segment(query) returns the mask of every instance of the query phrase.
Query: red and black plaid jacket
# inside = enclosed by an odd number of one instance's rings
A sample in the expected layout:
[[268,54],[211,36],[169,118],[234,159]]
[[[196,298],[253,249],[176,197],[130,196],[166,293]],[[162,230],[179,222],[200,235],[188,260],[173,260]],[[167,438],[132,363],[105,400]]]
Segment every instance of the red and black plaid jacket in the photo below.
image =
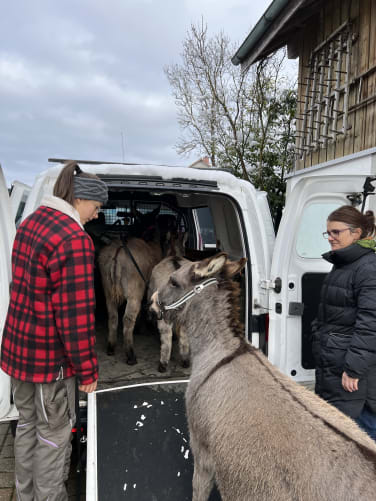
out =
[[3,332],[1,352],[1,367],[4,372],[20,380],[38,383],[55,381],[63,374],[64,378],[77,374],[81,384],[90,384],[98,378],[97,360],[94,347],[95,335],[94,248],[92,240],[76,221],[62,212],[42,205],[22,223],[17,231],[12,254],[12,284],[9,308]]

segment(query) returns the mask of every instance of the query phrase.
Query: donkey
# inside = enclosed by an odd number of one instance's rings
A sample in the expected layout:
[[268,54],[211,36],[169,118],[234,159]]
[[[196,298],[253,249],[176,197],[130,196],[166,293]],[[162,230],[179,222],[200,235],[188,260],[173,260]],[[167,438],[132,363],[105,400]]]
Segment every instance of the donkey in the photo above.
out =
[[[182,257],[184,255],[185,245],[188,233],[181,233],[176,236],[172,234],[170,248],[169,250],[170,256],[165,258],[154,267],[151,276],[148,286],[147,296],[148,304],[151,304],[151,298],[155,291],[167,283],[171,274],[185,263],[190,261]],[[161,342],[159,367],[158,368],[159,372],[166,372],[171,355],[172,346],[173,328],[174,326],[179,343],[179,351],[182,365],[185,369],[190,366],[189,357],[189,344],[186,336],[178,321],[175,325],[167,322],[162,318],[157,317],[157,324]]]
[[141,238],[131,237],[125,242],[114,240],[108,245],[102,248],[99,253],[98,260],[106,302],[108,314],[108,335],[107,354],[113,355],[116,345],[118,321],[118,307],[126,302],[125,311],[123,317],[123,342],[127,363],[132,366],[138,362],[134,351],[133,340],[134,326],[140,311],[143,297],[153,268],[163,258],[162,247],[158,231],[156,231],[154,239],[147,242]]
[[194,458],[193,501],[207,501],[215,479],[223,501],[241,501],[318,501],[370,501],[375,499],[376,487],[376,445],[352,420],[314,394],[278,371],[261,352],[245,342],[243,328],[239,320],[239,285],[232,279],[245,265],[245,259],[230,262],[223,252],[213,257],[194,263],[186,263],[172,274],[168,283],[153,295],[153,309],[162,313],[166,321],[179,321],[188,336],[191,352],[192,372],[186,393],[186,405],[191,447]]

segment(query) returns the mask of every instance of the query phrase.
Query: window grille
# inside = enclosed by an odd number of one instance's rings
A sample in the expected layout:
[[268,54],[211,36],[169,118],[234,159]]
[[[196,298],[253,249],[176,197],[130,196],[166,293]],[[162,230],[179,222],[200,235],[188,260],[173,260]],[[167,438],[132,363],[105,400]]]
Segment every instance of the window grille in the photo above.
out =
[[[116,224],[119,226],[127,226],[135,223],[134,216],[132,212],[131,201],[123,201],[114,207],[106,208],[108,207],[102,208],[100,212],[104,214],[104,220],[106,225],[111,225]],[[168,214],[176,216],[179,231],[185,231],[185,222],[179,213],[179,212],[163,204],[154,204],[146,202],[137,202],[136,204],[137,210],[143,214],[147,214],[160,206],[159,215]]]

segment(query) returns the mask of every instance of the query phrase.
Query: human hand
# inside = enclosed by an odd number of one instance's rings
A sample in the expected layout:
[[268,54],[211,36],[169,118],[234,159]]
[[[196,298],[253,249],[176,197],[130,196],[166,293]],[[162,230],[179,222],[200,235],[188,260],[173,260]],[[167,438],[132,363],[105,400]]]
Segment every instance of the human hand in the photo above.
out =
[[90,393],[96,390],[97,386],[97,381],[94,382],[86,385],[79,385],[79,390],[88,393]]
[[357,391],[358,389],[358,383],[359,379],[349,377],[346,372],[343,372],[342,377],[342,385],[345,390],[346,391],[350,392]]

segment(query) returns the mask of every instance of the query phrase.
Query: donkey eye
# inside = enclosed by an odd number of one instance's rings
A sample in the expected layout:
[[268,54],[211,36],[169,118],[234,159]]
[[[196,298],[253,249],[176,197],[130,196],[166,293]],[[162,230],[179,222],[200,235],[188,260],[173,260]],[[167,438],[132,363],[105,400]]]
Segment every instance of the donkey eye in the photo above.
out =
[[169,282],[172,287],[178,287],[178,283],[175,278],[171,277],[170,276]]

